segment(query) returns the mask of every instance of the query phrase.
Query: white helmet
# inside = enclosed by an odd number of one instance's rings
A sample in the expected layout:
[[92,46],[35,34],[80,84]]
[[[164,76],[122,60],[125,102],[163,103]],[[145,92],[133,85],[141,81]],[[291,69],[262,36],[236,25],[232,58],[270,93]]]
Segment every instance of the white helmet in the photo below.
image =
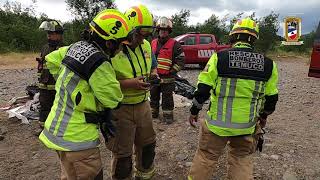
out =
[[173,26],[171,20],[170,20],[166,17],[160,17],[156,24],[156,28],[159,29],[169,29],[171,31]]
[[49,20],[47,21],[43,21],[39,27],[40,30],[48,31],[53,32],[63,32],[64,30],[62,23],[58,21],[54,20]]

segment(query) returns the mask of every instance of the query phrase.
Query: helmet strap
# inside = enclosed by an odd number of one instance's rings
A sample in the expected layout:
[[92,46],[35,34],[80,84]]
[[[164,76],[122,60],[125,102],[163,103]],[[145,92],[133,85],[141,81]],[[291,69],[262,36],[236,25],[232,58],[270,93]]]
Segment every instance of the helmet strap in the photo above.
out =
[[60,43],[61,45],[61,41],[48,39],[48,45],[51,47],[57,47]]
[[229,40],[231,44],[238,42],[244,42],[248,43],[252,46],[256,39],[254,36],[247,34],[242,33],[242,34],[240,33],[238,34],[231,35]]

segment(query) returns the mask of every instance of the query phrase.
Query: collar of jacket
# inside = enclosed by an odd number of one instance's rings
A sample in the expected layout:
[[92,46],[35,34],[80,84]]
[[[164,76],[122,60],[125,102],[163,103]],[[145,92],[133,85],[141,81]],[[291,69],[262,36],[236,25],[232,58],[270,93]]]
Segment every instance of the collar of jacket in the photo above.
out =
[[231,47],[236,48],[249,48],[253,49],[252,45],[248,44],[250,43],[243,42],[239,41],[241,42],[237,42]]

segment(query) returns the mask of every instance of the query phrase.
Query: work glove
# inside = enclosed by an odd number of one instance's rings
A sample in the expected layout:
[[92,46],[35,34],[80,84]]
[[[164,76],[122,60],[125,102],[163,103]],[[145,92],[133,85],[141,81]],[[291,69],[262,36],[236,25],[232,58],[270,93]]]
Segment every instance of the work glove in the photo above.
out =
[[264,137],[265,131],[262,127],[261,131],[262,129],[262,132],[259,136],[257,144],[257,148],[256,149],[260,152],[262,152],[264,141]]
[[258,121],[261,128],[264,128],[266,126],[267,118],[265,118],[260,116],[259,118],[258,116]]
[[104,112],[104,121],[103,121],[99,123],[101,132],[103,135],[106,143],[107,141],[108,143],[108,139],[114,137],[115,137],[116,129],[112,122],[112,118],[111,111],[109,110],[105,111]]

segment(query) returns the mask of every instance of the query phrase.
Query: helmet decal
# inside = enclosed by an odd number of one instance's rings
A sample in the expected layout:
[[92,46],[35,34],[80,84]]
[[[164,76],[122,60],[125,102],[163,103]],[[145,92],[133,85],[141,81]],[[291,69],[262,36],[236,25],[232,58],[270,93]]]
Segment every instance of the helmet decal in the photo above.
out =
[[[120,28],[123,24],[125,28],[128,32],[129,28],[128,25],[125,20],[120,17],[120,16],[110,14],[108,15],[102,16],[100,19],[104,20],[109,18],[113,18],[118,20],[120,20],[116,22],[116,25],[115,27],[119,28],[119,26]],[[122,24],[120,25],[119,23],[120,23]],[[118,24],[117,23],[118,22],[119,22]]]
[[133,6],[135,7],[131,7],[134,9],[138,16],[138,21],[141,25],[143,22],[143,16],[141,11],[137,6]]

